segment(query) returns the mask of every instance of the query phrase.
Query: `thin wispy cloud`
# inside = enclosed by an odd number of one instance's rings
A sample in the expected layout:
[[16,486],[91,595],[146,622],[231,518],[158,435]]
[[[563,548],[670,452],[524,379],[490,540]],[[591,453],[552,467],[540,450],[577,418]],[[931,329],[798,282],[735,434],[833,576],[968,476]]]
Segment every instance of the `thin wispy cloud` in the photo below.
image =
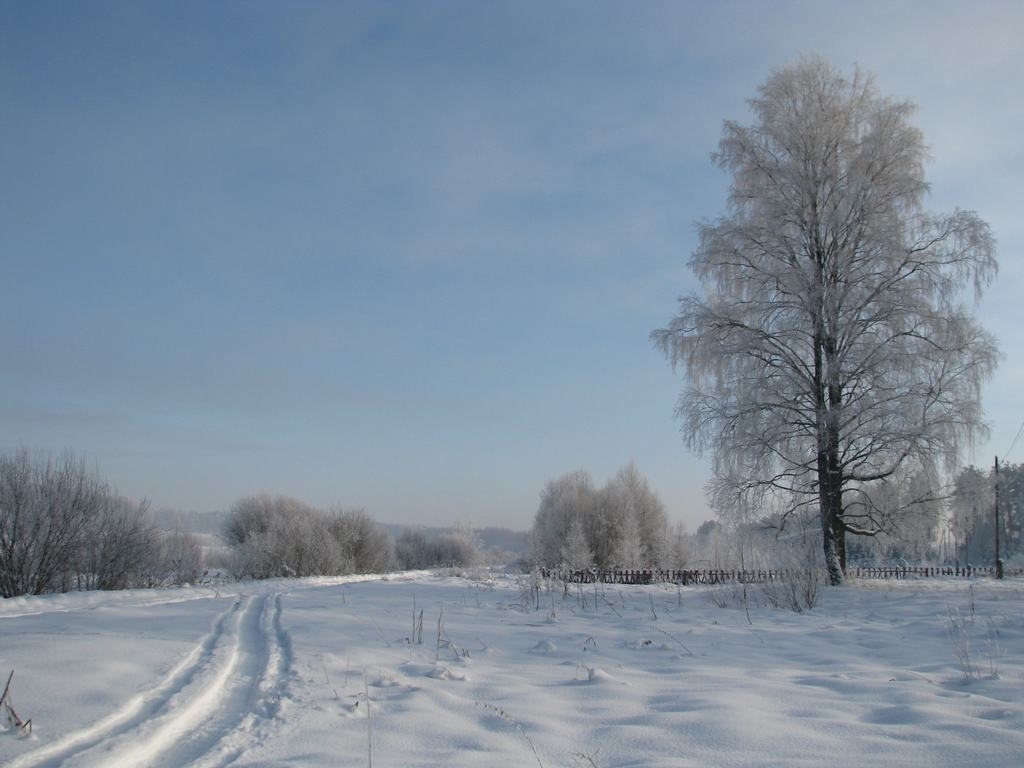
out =
[[993,225],[1004,266],[981,314],[1002,337],[1007,359],[986,394],[998,444],[1020,424],[1015,399],[1024,352],[1014,333],[1023,235],[1013,201],[1021,170],[1022,9],[1014,3],[674,3],[360,4],[287,6],[94,3],[60,8],[16,1],[0,9],[0,228],[5,294],[0,309],[1,396],[7,410],[3,444],[75,449],[93,456],[124,492],[166,506],[213,510],[255,490],[288,492],[318,504],[361,503],[380,519],[448,522],[450,509],[483,522],[528,526],[545,480],[582,465],[602,477],[633,457],[677,517],[696,523],[708,514],[700,490],[707,470],[684,452],[671,415],[679,382],[646,340],[694,285],[685,263],[695,243],[693,223],[722,213],[729,179],[709,162],[725,118],[746,120],[746,102],[770,71],[813,47],[847,70],[856,63],[875,74],[881,91],[919,103],[918,122],[934,152],[931,206],[974,208]]

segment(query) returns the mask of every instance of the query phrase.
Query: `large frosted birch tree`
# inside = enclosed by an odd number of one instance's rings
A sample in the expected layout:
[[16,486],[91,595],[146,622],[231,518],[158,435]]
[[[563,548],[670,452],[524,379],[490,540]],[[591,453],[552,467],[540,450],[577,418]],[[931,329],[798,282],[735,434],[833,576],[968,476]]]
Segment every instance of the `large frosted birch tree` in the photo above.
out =
[[819,510],[825,559],[832,584],[843,580],[846,534],[873,535],[894,524],[876,499],[880,487],[919,471],[952,470],[962,449],[984,433],[979,389],[999,360],[995,341],[973,317],[972,308],[997,271],[994,242],[987,224],[971,211],[934,215],[924,211],[926,149],[921,132],[910,123],[914,105],[880,95],[872,79],[855,71],[850,79],[813,55],[773,73],[749,102],[754,120],[749,126],[727,120],[714,161],[733,177],[726,216],[699,226],[699,243],[689,263],[703,286],[702,294],[680,298],[677,315],[651,338],[686,377],[676,412],[689,448],[712,455],[712,501],[720,508],[782,507],[783,517],[810,507]]

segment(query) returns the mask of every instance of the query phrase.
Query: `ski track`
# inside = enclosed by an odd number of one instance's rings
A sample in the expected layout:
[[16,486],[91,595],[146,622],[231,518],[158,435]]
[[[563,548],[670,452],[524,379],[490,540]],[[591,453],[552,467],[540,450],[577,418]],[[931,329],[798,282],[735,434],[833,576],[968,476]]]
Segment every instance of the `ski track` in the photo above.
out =
[[267,594],[242,597],[218,617],[211,632],[159,684],[135,697],[117,712],[54,743],[16,758],[8,768],[90,767],[111,765],[153,767],[191,765],[200,768],[222,768],[265,739],[274,722],[292,663],[291,640],[281,623],[282,596],[279,592],[272,598]]

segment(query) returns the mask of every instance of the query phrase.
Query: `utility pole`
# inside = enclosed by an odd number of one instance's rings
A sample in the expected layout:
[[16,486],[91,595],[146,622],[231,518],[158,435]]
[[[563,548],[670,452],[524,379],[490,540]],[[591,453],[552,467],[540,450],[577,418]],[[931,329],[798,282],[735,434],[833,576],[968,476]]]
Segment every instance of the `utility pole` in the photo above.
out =
[[1000,519],[999,496],[999,460],[997,455],[995,458],[995,560],[995,574],[997,579],[1003,579],[1003,563],[1000,554]]

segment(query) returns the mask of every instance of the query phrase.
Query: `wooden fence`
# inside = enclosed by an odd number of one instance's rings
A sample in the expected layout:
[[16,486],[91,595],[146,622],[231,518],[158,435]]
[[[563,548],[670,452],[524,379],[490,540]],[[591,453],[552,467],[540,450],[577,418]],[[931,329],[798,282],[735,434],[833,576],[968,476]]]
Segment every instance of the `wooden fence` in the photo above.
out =
[[[848,574],[867,579],[914,578],[924,578],[949,576],[970,578],[975,577],[995,577],[995,570],[994,566],[939,566],[935,567],[927,566],[904,566],[900,567],[858,567],[848,569]],[[1004,577],[1024,575],[1024,569],[1016,568],[1004,568]]]
[[[745,570],[701,569],[668,570],[652,569],[636,569],[632,570],[555,570],[545,571],[544,575],[572,583],[643,584],[666,582],[678,584],[761,583],[789,580],[796,572],[789,570],[767,569]],[[994,576],[994,567],[919,566],[863,567],[852,566],[847,569],[847,576],[863,579],[891,579],[949,577],[973,578]],[[1004,576],[1024,576],[1024,569],[1004,569]]]

